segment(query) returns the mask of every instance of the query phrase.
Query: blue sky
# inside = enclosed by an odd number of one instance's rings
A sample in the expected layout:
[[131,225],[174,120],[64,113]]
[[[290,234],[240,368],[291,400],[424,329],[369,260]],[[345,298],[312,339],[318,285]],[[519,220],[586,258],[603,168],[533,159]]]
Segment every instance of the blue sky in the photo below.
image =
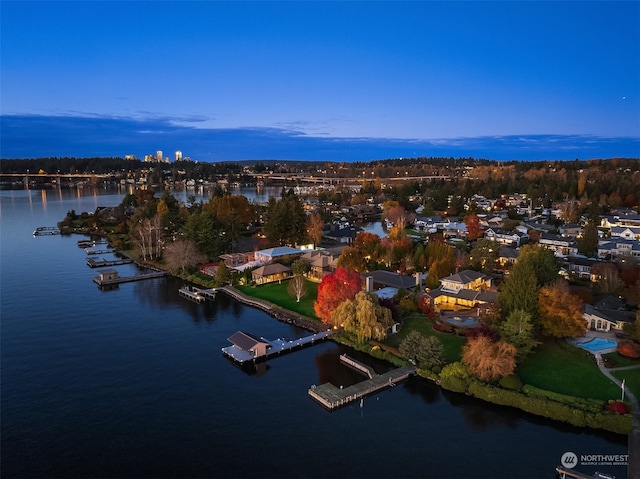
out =
[[640,1],[397,2],[369,1],[227,2],[114,1],[46,2],[1,0],[1,67],[2,157],[123,155],[131,152],[140,157],[161,148],[169,156],[176,148],[195,159],[208,161],[277,158],[287,159],[366,160],[400,156],[468,156],[501,159],[567,159],[640,155]]

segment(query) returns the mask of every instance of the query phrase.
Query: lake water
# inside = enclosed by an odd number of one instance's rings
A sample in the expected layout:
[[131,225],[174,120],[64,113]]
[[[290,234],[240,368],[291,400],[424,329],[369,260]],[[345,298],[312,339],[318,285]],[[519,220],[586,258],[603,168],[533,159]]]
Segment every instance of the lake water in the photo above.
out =
[[[110,477],[403,478],[552,478],[563,453],[590,454],[627,454],[626,437],[573,428],[446,391],[417,377],[342,409],[330,413],[307,396],[309,386],[329,381],[347,386],[362,379],[357,373],[339,363],[338,355],[346,349],[329,341],[273,359],[248,375],[221,354],[229,336],[240,329],[268,338],[303,336],[305,332],[220,295],[211,303],[195,304],[177,295],[181,282],[171,278],[123,284],[113,291],[102,291],[91,281],[98,271],[85,265],[86,255],[76,244],[79,236],[32,237],[35,227],[55,225],[71,208],[78,212],[119,204],[125,192],[86,189],[78,190],[0,190],[1,398],[1,477]],[[600,469],[625,478],[626,467],[577,467],[588,474]],[[136,273],[135,265],[116,266],[122,276]],[[387,366],[350,352],[381,371]]]

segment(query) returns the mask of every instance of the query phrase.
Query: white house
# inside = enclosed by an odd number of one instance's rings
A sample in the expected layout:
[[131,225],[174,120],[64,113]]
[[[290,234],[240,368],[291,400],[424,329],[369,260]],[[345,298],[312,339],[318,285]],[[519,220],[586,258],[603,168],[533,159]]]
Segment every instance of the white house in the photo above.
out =
[[522,245],[525,241],[529,239],[528,234],[517,231],[510,232],[502,229],[494,228],[488,228],[484,233],[484,237],[488,239],[492,240],[504,245],[518,247]]

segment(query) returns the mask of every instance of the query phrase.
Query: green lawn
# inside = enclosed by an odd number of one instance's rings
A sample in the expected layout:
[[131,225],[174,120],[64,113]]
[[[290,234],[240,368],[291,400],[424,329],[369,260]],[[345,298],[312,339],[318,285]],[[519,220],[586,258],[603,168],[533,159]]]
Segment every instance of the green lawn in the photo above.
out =
[[427,319],[421,314],[414,314],[404,320],[402,327],[399,332],[388,337],[383,343],[398,348],[400,343],[411,331],[415,330],[426,336],[435,336],[442,342],[444,350],[445,361],[448,363],[460,360],[462,347],[465,343],[467,339],[451,334],[446,334],[436,331],[432,328],[431,321]]
[[610,360],[613,365],[609,367],[617,367],[636,366],[640,366],[640,359],[634,359],[626,357],[621,355],[616,352],[614,352],[603,355],[603,358]]
[[266,300],[284,308],[314,319],[318,319],[315,314],[313,304],[317,296],[317,290],[318,284],[311,281],[306,281],[307,292],[305,296],[301,298],[299,303],[296,302],[296,298],[288,293],[288,287],[289,281],[283,281],[281,284],[276,282],[257,286],[239,286],[236,288],[248,296]]
[[543,341],[516,371],[523,383],[532,385],[539,388],[573,396],[606,400],[618,398],[620,394],[619,388],[602,374],[596,364],[592,355],[581,349],[570,345],[562,340],[547,340]]
[[[612,372],[613,376],[622,381],[624,378],[625,382],[625,388],[628,392],[630,390],[636,398],[640,401],[640,370],[639,368],[632,369]],[[621,393],[620,388],[618,392],[620,398]]]

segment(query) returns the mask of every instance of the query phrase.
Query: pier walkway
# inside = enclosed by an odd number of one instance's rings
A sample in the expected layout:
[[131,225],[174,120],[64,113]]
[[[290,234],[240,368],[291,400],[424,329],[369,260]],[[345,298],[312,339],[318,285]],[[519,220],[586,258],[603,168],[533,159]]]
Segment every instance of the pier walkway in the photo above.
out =
[[255,356],[253,352],[245,350],[235,345],[222,348],[223,354],[228,357],[241,364],[262,360],[314,344],[327,338],[332,333],[331,329],[297,339],[291,340],[285,339],[267,340],[260,338],[269,345],[266,354]]
[[[311,397],[331,411],[370,394],[395,385],[400,382],[415,374],[416,370],[412,367],[401,367],[379,375],[375,374],[372,378],[344,388],[336,386],[330,383],[326,383],[319,386],[312,385],[308,392]],[[365,368],[368,366],[361,365]]]
[[138,281],[163,277],[167,276],[169,274],[166,272],[157,271],[155,272],[149,273],[133,276],[125,277],[105,278],[102,276],[96,276],[92,280],[100,286],[107,286],[114,285],[122,283]]

